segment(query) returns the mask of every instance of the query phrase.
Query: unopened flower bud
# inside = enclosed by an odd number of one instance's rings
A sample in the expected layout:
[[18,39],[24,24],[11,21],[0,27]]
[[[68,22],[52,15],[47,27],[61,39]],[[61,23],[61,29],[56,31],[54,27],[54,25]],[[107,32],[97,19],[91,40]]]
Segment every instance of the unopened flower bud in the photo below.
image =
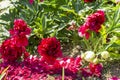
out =
[[106,58],[110,57],[110,55],[108,51],[104,51],[101,53],[101,57],[105,59],[108,59]]
[[93,61],[94,64],[97,64],[99,62],[98,59],[99,58],[95,58]]
[[92,62],[95,57],[95,53],[91,51],[87,51],[86,53],[85,51],[85,55],[84,59],[89,62]]

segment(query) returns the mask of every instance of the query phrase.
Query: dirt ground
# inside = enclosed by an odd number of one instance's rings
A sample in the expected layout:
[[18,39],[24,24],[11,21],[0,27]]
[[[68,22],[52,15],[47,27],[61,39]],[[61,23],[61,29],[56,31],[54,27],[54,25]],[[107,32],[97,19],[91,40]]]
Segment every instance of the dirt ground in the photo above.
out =
[[102,75],[104,80],[107,80],[107,78],[115,76],[120,78],[120,60],[118,60],[116,61],[107,63],[109,64],[107,65],[108,64],[104,65],[103,74]]
[[[102,79],[100,80],[108,80],[108,78],[115,76],[120,78],[120,60],[115,60],[117,61],[106,62],[108,63],[103,66]],[[81,50],[80,46],[78,46],[78,45],[73,48],[69,46],[71,45],[69,44],[65,45],[62,45],[62,50],[64,55],[67,56],[72,56],[79,55],[80,54],[80,50]]]

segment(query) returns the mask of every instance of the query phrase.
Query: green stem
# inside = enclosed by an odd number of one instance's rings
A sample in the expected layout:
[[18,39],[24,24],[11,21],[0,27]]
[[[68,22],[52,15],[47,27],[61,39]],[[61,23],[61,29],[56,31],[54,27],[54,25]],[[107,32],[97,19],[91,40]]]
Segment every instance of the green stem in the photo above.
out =
[[93,51],[95,52],[98,46],[100,41],[101,41],[102,37],[101,36],[95,46]]
[[84,41],[87,48],[87,50],[91,50],[90,46],[86,39],[84,37]]

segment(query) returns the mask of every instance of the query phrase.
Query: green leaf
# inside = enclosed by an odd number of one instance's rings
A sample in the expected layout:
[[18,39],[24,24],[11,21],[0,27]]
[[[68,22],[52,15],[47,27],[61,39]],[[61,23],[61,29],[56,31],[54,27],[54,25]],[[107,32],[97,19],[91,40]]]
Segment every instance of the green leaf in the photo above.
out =
[[110,53],[110,57],[114,59],[120,59],[120,54],[116,53]]
[[46,22],[47,24],[46,19],[46,17],[43,13],[41,20],[42,20],[42,24],[43,30],[46,30],[47,26]]
[[115,25],[120,19],[120,7],[117,7],[117,8],[114,14],[114,19],[113,20]]
[[105,50],[106,50],[111,47],[117,48],[120,47],[120,45],[116,43],[110,43],[110,44],[106,46]]
[[5,75],[7,73],[4,73],[0,75],[0,80],[2,80],[2,79]]
[[106,32],[106,28],[103,24],[101,27],[100,33],[102,37],[102,42],[105,43],[106,43],[106,39],[107,37]]

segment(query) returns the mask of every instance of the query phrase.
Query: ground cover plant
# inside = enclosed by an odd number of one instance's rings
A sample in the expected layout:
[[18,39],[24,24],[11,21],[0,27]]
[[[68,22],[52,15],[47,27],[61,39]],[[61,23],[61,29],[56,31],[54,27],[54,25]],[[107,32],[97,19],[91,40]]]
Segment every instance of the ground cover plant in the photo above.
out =
[[118,0],[60,0],[10,0],[9,2],[10,6],[0,9],[1,14],[0,15],[0,44],[0,80],[7,80],[106,80],[104,79],[111,80],[119,80],[119,76],[112,76],[107,78],[103,77],[106,66],[111,65],[108,63],[120,60],[120,1]]

